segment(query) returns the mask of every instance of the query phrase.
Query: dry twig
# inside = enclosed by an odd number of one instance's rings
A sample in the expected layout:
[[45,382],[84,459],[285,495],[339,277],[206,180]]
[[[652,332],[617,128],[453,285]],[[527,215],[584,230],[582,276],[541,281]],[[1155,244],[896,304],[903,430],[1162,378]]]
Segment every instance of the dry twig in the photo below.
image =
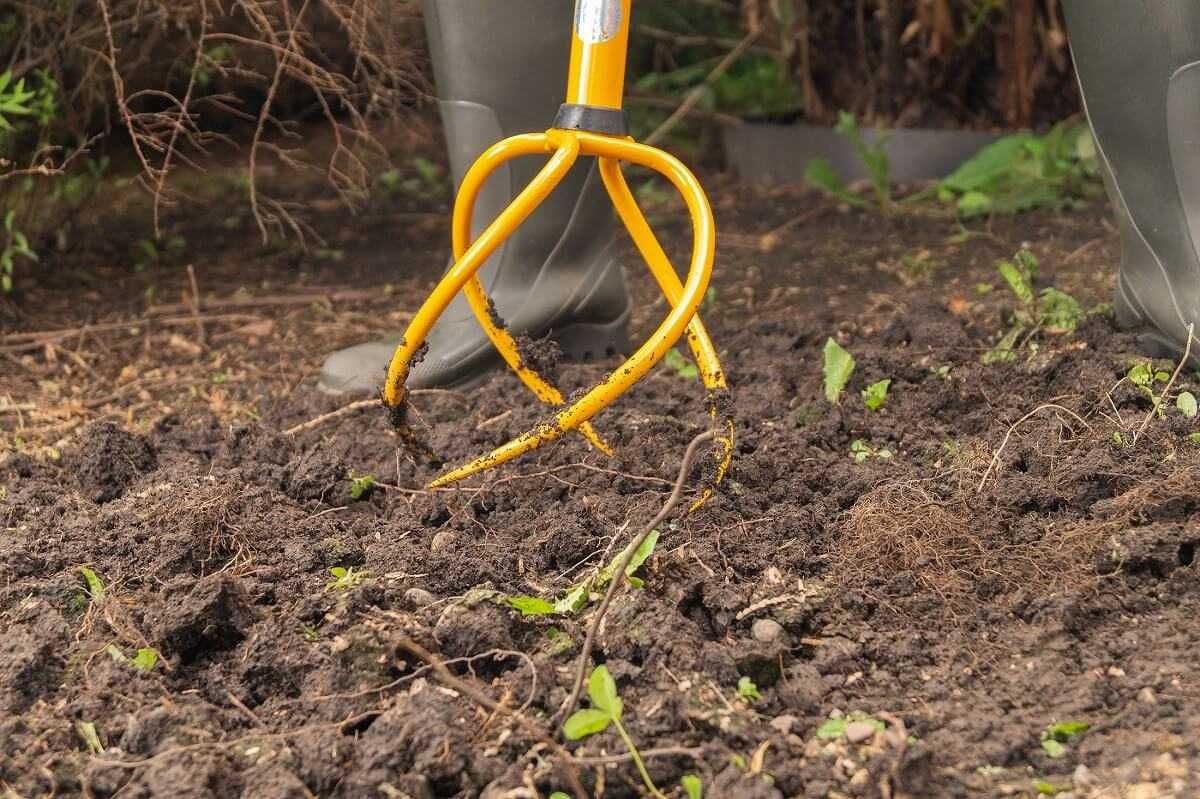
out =
[[620,562],[615,565],[612,579],[590,625],[578,659],[572,690],[554,717],[556,723],[572,712],[580,697],[598,630],[618,590],[625,585],[625,570],[636,552],[652,531],[665,520],[681,501],[685,482],[701,446],[713,440],[717,434],[717,430],[709,430],[694,437],[685,451],[672,492],[658,513],[628,545]]

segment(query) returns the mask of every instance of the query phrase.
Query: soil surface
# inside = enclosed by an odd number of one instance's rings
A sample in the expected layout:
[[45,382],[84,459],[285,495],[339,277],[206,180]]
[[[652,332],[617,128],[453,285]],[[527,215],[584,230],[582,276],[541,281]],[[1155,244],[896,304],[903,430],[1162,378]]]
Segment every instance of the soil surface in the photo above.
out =
[[[662,365],[595,423],[616,453],[607,459],[574,435],[457,489],[423,491],[434,471],[399,445],[382,408],[364,407],[290,434],[286,431],[348,403],[314,391],[316,370],[327,351],[400,329],[445,261],[445,197],[380,199],[360,218],[331,213],[318,226],[327,243],[310,251],[259,243],[247,219],[175,218],[169,231],[188,242],[177,262],[135,264],[140,214],[97,233],[88,253],[54,257],[3,311],[0,416],[7,451],[0,474],[0,784],[7,797],[539,797],[556,790],[620,798],[647,793],[614,729],[565,745],[551,720],[567,695],[598,598],[572,614],[524,617],[503,599],[516,594],[554,600],[611,560],[665,503],[688,442],[707,427],[703,388]],[[592,656],[615,676],[627,728],[657,786],[678,797],[683,774],[699,776],[706,797],[989,797],[993,796],[1182,797],[1198,795],[1197,581],[1199,426],[1168,400],[1162,419],[1126,374],[1143,357],[1100,309],[1071,333],[1038,332],[1013,362],[984,364],[1015,304],[994,268],[1025,242],[1042,262],[1040,284],[1072,292],[1088,309],[1110,296],[1119,247],[1104,206],[999,219],[965,237],[954,220],[928,210],[890,217],[849,210],[801,190],[758,190],[710,178],[720,232],[714,298],[702,312],[728,372],[738,430],[733,466],[715,498],[689,514],[686,500],[661,528],[656,550],[605,615]],[[478,389],[417,394],[409,419],[445,465],[458,464],[528,429],[546,413],[512,375],[497,372]],[[824,399],[821,351],[833,336],[858,362],[838,405]],[[664,303],[628,252],[642,335],[665,313]],[[688,237],[678,204],[649,201],[651,219],[675,253]],[[565,395],[595,382],[619,361],[557,365]],[[883,408],[867,410],[859,393],[880,379],[892,380]],[[1089,725],[1080,733],[1043,745],[1048,729],[1071,721]],[[696,496],[711,468],[705,458],[687,475],[687,498]],[[1170,385],[1170,397],[1199,383],[1186,370]]]

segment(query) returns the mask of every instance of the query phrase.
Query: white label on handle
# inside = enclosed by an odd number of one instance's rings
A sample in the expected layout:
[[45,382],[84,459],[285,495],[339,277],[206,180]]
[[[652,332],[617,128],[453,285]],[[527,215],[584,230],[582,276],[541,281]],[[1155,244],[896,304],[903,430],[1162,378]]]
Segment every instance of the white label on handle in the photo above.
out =
[[580,40],[589,44],[598,44],[610,40],[619,33],[622,22],[622,0],[577,0],[575,24],[576,33]]

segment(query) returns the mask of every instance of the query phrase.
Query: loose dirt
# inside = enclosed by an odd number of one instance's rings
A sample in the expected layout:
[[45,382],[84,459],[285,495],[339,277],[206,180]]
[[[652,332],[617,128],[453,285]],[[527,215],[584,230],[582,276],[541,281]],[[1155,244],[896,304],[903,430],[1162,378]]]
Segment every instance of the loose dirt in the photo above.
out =
[[[9,797],[517,797],[571,790],[566,763],[541,736],[567,693],[595,603],[576,614],[524,618],[501,599],[516,594],[554,598],[611,558],[663,506],[687,443],[707,425],[702,387],[662,366],[596,423],[617,454],[608,460],[575,435],[458,489],[425,492],[432,468],[399,446],[382,409],[365,408],[291,437],[280,432],[350,402],[314,392],[316,367],[328,350],[401,328],[444,261],[444,209],[381,203],[362,218],[328,217],[325,250],[257,249],[248,225],[177,219],[203,295],[196,314],[179,265],[133,272],[115,233],[98,252],[64,258],[6,310],[3,492],[0,521],[0,780]],[[727,367],[737,425],[736,458],[719,494],[701,509],[663,524],[656,552],[607,614],[594,654],[616,677],[628,729],[658,786],[677,796],[682,775],[699,775],[709,797],[1023,797],[1054,788],[1078,797],[1194,796],[1200,791],[1196,678],[1200,449],[1189,437],[1200,428],[1172,405],[1131,444],[1152,402],[1123,377],[1141,355],[1101,312],[1067,335],[1039,335],[1015,363],[982,364],[1012,305],[993,268],[1025,241],[1042,261],[1043,281],[1096,305],[1110,293],[1119,244],[1103,207],[998,220],[964,240],[952,219],[926,213],[885,218],[846,210],[798,190],[758,191],[713,179],[721,250],[705,320]],[[514,377],[500,372],[471,392],[418,392],[408,419],[442,462],[455,465],[528,429],[545,414]],[[584,789],[613,798],[644,792],[613,731],[567,746]],[[823,399],[821,349],[831,335],[854,355],[858,365],[838,406]],[[593,383],[618,362],[557,365],[564,394]],[[648,278],[632,267],[643,333],[666,311]],[[1091,725],[1053,758],[1040,743],[1048,726],[1072,720]],[[653,205],[654,223],[677,252],[686,237],[677,206]],[[488,708],[420,659],[412,642],[503,709]],[[858,393],[884,377],[892,380],[885,406],[870,412]],[[837,736],[826,722],[858,714],[878,722]],[[143,648],[159,654],[144,672],[126,661]],[[83,565],[105,582],[104,596],[87,593]],[[372,475],[375,482],[355,500],[351,476]],[[739,697],[740,678],[755,682],[760,700]],[[1174,388],[1197,390],[1197,378],[1185,371]],[[708,466],[699,463],[687,478],[698,489]],[[875,456],[851,457],[858,440]]]

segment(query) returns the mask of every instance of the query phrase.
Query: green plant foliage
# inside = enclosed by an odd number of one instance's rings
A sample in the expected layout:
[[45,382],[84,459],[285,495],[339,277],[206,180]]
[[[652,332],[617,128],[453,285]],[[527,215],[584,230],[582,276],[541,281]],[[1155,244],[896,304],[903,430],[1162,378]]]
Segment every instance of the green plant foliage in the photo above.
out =
[[670,369],[674,371],[679,377],[687,379],[696,378],[699,374],[698,367],[683,355],[676,348],[671,348],[666,353],[663,360],[664,364]]
[[1154,411],[1160,418],[1164,417],[1163,398],[1155,393],[1156,384],[1165,384],[1169,382],[1170,376],[1168,372],[1156,369],[1153,364],[1147,361],[1135,364],[1127,373],[1126,377],[1136,388],[1150,400]]
[[[634,551],[625,569],[625,574],[631,584],[639,588],[643,585],[641,580],[634,577],[634,573],[645,563],[654,552],[659,538],[658,530],[652,530]],[[617,566],[626,555],[633,547],[633,541],[619,553],[596,575],[594,587],[598,589],[606,586],[616,574]]]
[[866,200],[855,193],[851,192],[829,162],[822,158],[815,158],[810,161],[805,170],[805,179],[808,184],[843,202],[858,208],[865,208],[868,204]]
[[1016,253],[1012,260],[999,260],[996,269],[1018,304],[1011,316],[1011,325],[994,347],[983,356],[983,363],[998,363],[1015,361],[1017,354],[1016,350],[1021,339],[1030,339],[1038,332],[1061,334],[1074,330],[1086,315],[1077,300],[1066,293],[1052,287],[1045,288],[1039,293],[1035,286],[1039,266],[1036,258],[1029,250],[1023,249]]
[[938,196],[944,202],[954,204],[960,217],[973,217],[995,213],[1012,213],[1042,207],[1069,207],[1100,194],[1099,169],[1096,151],[1088,126],[1085,121],[1069,120],[1056,126],[1043,136],[1020,134],[1006,136],[983,148],[938,184]]
[[884,379],[871,384],[861,392],[865,407],[873,411],[878,411],[886,402],[891,381],[891,379]]
[[742,676],[739,680],[737,686],[737,696],[749,704],[755,703],[761,700],[762,696],[757,686],[751,678],[747,676]]
[[[845,111],[840,111],[835,130],[849,142],[867,172],[874,194],[875,207],[884,212],[890,211],[894,203],[891,194],[890,163],[886,150],[887,134],[878,135],[873,142],[867,142],[854,115]],[[866,207],[871,203],[850,191],[826,159],[816,158],[807,165],[805,176],[808,183],[834,197],[857,207]]]
[[35,113],[34,101],[37,93],[32,90],[26,89],[26,82],[24,78],[14,81],[11,69],[0,73],[0,131],[15,132],[16,128],[10,118],[16,116],[28,116]]
[[[538,616],[556,614],[573,614],[583,609],[588,603],[593,592],[605,588],[615,576],[618,565],[633,546],[633,541],[606,564],[580,582],[570,586],[564,594],[552,603],[539,597],[525,596],[504,597],[505,602],[519,611],[525,616]],[[653,529],[634,551],[625,569],[625,574],[630,584],[636,588],[643,588],[643,581],[635,576],[635,572],[652,556],[659,538],[659,532]]]
[[1182,391],[1176,398],[1176,406],[1185,418],[1192,419],[1196,418],[1198,411],[1197,398],[1189,391]]
[[836,740],[843,737],[849,724],[855,722],[864,722],[870,724],[878,731],[882,731],[887,728],[883,722],[864,714],[856,712],[840,718],[830,718],[817,727],[815,734],[820,740]]
[[563,727],[564,733],[569,740],[577,740],[600,733],[613,726],[629,752],[646,786],[655,797],[662,797],[661,793],[650,778],[640,753],[621,722],[624,711],[624,704],[617,691],[616,684],[606,666],[600,665],[593,670],[588,681],[588,694],[592,707],[578,710],[565,721]]
[[79,570],[87,586],[87,591],[92,601],[97,602],[101,601],[105,598],[106,590],[102,581],[95,571],[87,567],[80,567]]
[[369,576],[369,572],[356,570],[352,567],[339,567],[331,567],[329,571],[333,578],[326,583],[325,590],[348,590],[357,587],[365,578]]
[[874,448],[862,439],[856,439],[851,442],[850,453],[851,456],[858,464],[872,458],[889,459],[894,455],[888,448]]
[[702,781],[695,775],[687,774],[680,778],[681,785],[688,799],[702,799],[703,795],[703,788]]
[[351,482],[350,493],[351,499],[357,501],[362,499],[370,494],[375,485],[375,479],[371,474],[356,475],[352,472],[349,478]]
[[1058,759],[1066,755],[1069,743],[1085,734],[1091,728],[1089,723],[1078,721],[1066,721],[1056,723],[1049,726],[1042,732],[1040,740],[1041,747],[1049,757]]
[[825,397],[830,404],[836,404],[854,371],[856,365],[853,356],[832,338],[828,338],[823,351],[824,363],[823,369]]
[[154,648],[139,648],[133,658],[127,656],[114,644],[108,644],[105,648],[105,652],[116,661],[129,666],[143,673],[148,673],[153,670],[159,659],[159,653]]
[[504,600],[511,606],[521,612],[522,616],[532,616],[551,615],[558,612],[555,605],[538,597],[528,596],[511,596]]
[[96,725],[92,722],[80,721],[75,721],[75,728],[77,733],[91,754],[103,754],[105,750],[99,735]]
[[13,290],[17,258],[22,257],[32,262],[39,260],[35,252],[30,248],[28,239],[22,231],[16,228],[16,212],[10,208],[4,215],[4,236],[3,249],[0,249],[0,289],[7,293]]

